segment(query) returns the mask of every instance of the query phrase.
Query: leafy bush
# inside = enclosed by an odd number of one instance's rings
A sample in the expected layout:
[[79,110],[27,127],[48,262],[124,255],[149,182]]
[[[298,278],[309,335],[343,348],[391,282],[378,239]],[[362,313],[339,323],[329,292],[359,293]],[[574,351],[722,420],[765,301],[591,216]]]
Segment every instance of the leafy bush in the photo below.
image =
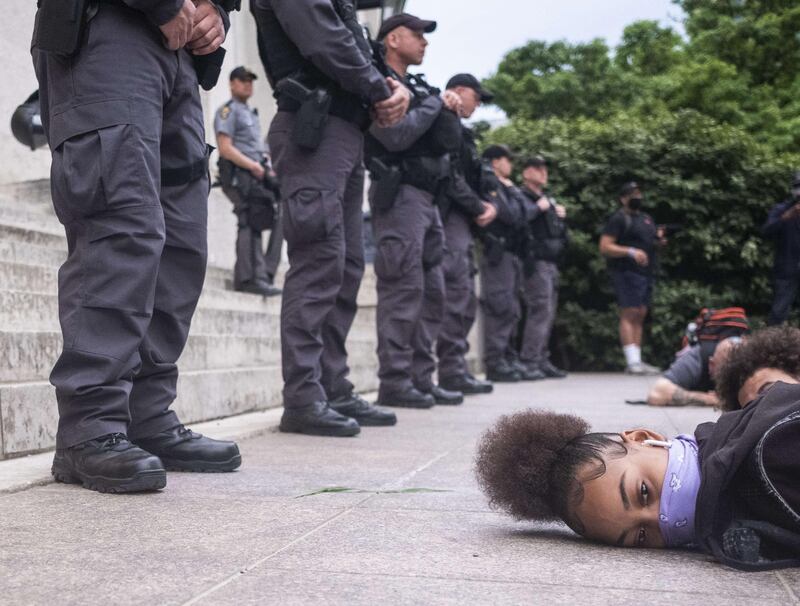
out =
[[601,40],[585,44],[531,42],[509,53],[486,85],[497,93],[498,104],[510,115],[511,123],[484,134],[485,143],[506,143],[523,155],[541,152],[551,161],[551,192],[568,207],[572,241],[563,265],[559,312],[555,333],[554,353],[559,362],[573,369],[600,370],[621,368],[624,362],[618,343],[616,309],[604,262],[598,251],[599,234],[609,215],[617,208],[616,195],[622,182],[634,179],[644,184],[646,209],[658,223],[678,223],[684,227],[660,254],[657,284],[645,344],[645,358],[666,366],[677,349],[686,324],[702,306],[743,305],[758,326],[767,314],[771,299],[772,243],[761,238],[760,229],[771,206],[785,198],[792,169],[800,165],[800,94],[800,76],[795,68],[800,59],[800,37],[786,41],[788,56],[749,52],[755,41],[775,47],[800,18],[795,2],[736,3],[736,8],[715,9],[728,3],[686,0],[688,41],[651,21],[631,24],[614,54]]

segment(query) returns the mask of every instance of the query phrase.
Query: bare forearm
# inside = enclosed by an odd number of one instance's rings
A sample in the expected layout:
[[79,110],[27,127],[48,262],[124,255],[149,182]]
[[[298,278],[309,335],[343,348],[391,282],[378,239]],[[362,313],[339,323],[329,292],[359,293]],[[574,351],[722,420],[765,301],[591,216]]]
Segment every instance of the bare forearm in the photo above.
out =
[[712,406],[716,404],[716,398],[711,394],[700,392],[688,391],[678,387],[673,393],[670,399],[669,406]]
[[219,151],[220,155],[225,159],[231,162],[237,166],[245,170],[251,170],[257,162],[246,156],[230,143],[224,144],[220,142]]

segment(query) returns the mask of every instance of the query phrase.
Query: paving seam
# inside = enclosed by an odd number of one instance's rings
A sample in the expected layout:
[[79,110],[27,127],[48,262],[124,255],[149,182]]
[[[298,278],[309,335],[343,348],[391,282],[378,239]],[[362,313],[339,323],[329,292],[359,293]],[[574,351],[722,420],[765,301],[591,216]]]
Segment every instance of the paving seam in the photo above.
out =
[[784,575],[782,571],[775,571],[775,575],[779,581],[782,586],[785,590],[794,604],[800,604],[800,599],[795,592]]
[[[228,577],[219,583],[186,602],[181,606],[190,606],[209,596],[218,590],[232,583],[237,579],[259,567],[264,563],[327,527],[337,520],[355,511],[361,505],[367,501],[376,497],[378,495],[372,494],[360,500],[346,509],[326,520],[314,528],[286,544],[282,547],[270,553]],[[455,449],[451,449],[434,457],[426,463],[406,474],[397,480],[384,485],[378,490],[385,490],[399,487],[404,483],[451,453]]]
[[[583,589],[617,591],[623,591],[631,588],[627,587],[590,585],[568,583],[549,583],[541,580],[529,582],[522,580],[515,580],[484,578],[439,575],[387,573],[374,572],[362,573],[340,570],[331,570],[315,568],[313,572],[317,573],[346,575],[360,577],[372,577],[406,579],[419,579],[449,581],[462,581],[478,583],[491,583],[501,585],[518,585],[534,587],[571,588],[579,587]],[[684,596],[699,596],[720,595],[719,592],[712,592],[686,591],[659,589],[648,589],[648,593]],[[307,569],[277,566],[270,569],[275,571],[286,572],[308,572]],[[746,595],[743,597],[755,598],[760,596]],[[766,598],[776,602],[779,598]],[[194,602],[187,602],[184,606]]]

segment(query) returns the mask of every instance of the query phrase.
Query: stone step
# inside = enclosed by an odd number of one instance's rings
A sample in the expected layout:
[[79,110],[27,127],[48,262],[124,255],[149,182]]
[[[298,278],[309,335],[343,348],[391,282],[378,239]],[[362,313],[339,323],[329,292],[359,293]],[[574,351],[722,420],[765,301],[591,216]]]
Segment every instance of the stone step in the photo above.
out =
[[[194,316],[191,329],[193,334],[228,335],[262,337],[274,337],[280,335],[280,303],[275,297],[264,301],[259,297],[251,297],[257,301],[253,304],[262,306],[258,309],[234,309],[206,307],[205,302],[213,295],[208,290],[201,299],[201,303]],[[10,332],[27,331],[59,331],[57,297],[53,294],[33,293],[18,291],[0,291],[0,331]],[[359,339],[375,338],[375,307],[363,306],[357,315],[352,329],[353,337]],[[251,296],[238,293],[229,293],[241,297]],[[229,295],[223,291],[223,296]]]
[[64,262],[67,256],[66,247],[51,247],[10,240],[0,240],[0,262],[11,263],[18,263],[38,265],[57,268]]
[[[24,263],[0,261],[0,290],[16,290],[39,293],[56,293],[58,282],[58,267]],[[213,269],[206,274],[205,285],[209,288],[222,290],[230,285],[231,281],[228,271]]]
[[[279,335],[257,337],[253,336],[207,335],[192,333],[189,338],[187,345],[179,361],[180,371],[190,371],[214,369],[233,369],[242,367],[279,365],[281,360],[280,340]],[[23,382],[46,380],[62,349],[62,339],[59,331],[28,331],[0,332],[0,383]],[[367,360],[375,353],[375,339],[356,332],[348,338],[348,352],[354,359]]]
[[[281,371],[277,365],[231,369],[191,371],[182,373],[178,382],[178,397],[173,406],[182,422],[189,424],[280,406],[282,402],[282,386]],[[0,458],[9,458],[54,448],[58,414],[54,390],[48,382],[0,384],[0,418],[2,422],[0,434]],[[350,378],[361,392],[374,391],[377,387],[374,361],[370,360],[352,360]]]
[[36,226],[21,224],[11,221],[5,221],[0,224],[0,241],[5,241],[21,243],[26,243],[53,248],[66,251],[67,247],[66,240],[63,230],[57,230],[37,229]]
[[44,205],[52,207],[52,202],[50,184],[49,179],[40,179],[20,182],[8,183],[0,185],[0,199],[15,201],[19,204],[32,205]]

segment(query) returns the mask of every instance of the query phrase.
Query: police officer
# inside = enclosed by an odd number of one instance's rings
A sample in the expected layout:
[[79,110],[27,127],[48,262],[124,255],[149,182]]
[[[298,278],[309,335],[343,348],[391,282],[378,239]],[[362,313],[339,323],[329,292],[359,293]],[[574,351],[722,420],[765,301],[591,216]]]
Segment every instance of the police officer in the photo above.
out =
[[360,431],[359,424],[394,424],[394,416],[375,408],[354,393],[349,381],[345,341],[357,309],[356,298],[364,268],[362,231],[363,169],[363,132],[371,123],[371,112],[379,123],[387,127],[399,121],[407,111],[411,93],[396,80],[386,78],[375,66],[372,50],[358,21],[353,0],[253,0],[250,5],[256,19],[266,71],[276,93],[278,111],[267,136],[280,177],[284,224],[290,267],[284,285],[281,318],[284,412],[280,426],[281,431],[319,435],[352,436]]
[[525,161],[522,173],[525,194],[528,200],[527,218],[530,230],[524,258],[524,280],[523,297],[527,308],[521,348],[520,359],[525,368],[526,380],[534,380],[546,378],[564,378],[566,373],[552,364],[549,352],[549,343],[558,303],[559,261],[567,244],[567,233],[565,224],[566,208],[544,193],[549,178],[546,160],[540,156],[535,156]]
[[460,99],[453,93],[446,94],[444,99],[420,77],[407,74],[408,66],[422,63],[427,43],[424,34],[435,31],[436,23],[403,13],[391,17],[382,25],[379,36],[385,50],[385,62],[399,80],[403,80],[414,95],[409,111],[399,123],[389,128],[373,124],[366,138],[365,154],[373,183],[370,200],[373,211],[372,221],[376,246],[375,269],[377,277],[377,324],[380,385],[378,403],[387,406],[429,408],[436,404],[459,404],[464,400],[461,393],[447,391],[434,384],[435,359],[432,348],[442,320],[444,305],[444,287],[441,263],[443,255],[444,235],[435,196],[444,186],[449,175],[448,145],[458,140],[459,131],[446,132],[438,118],[443,110],[456,109]]
[[248,106],[247,102],[253,93],[253,82],[258,76],[243,66],[238,66],[230,74],[230,86],[232,98],[216,111],[214,125],[220,157],[219,166],[223,191],[233,203],[238,222],[234,276],[234,290],[270,296],[280,294],[280,289],[272,286],[262,245],[262,230],[267,227],[274,228],[276,224],[274,213],[275,194],[263,185],[266,175],[265,148],[258,119],[258,110]]
[[[451,177],[445,193],[439,197],[440,209],[444,225],[446,246],[443,264],[445,283],[445,313],[437,344],[439,384],[445,389],[466,394],[487,393],[492,391],[491,383],[478,380],[469,373],[465,357],[469,348],[467,337],[474,322],[477,309],[477,299],[475,294],[472,225],[487,226],[497,215],[497,208],[479,196],[481,163],[472,131],[465,126],[460,126],[461,136],[457,151],[451,156]],[[469,118],[481,103],[489,102],[494,97],[481,86],[477,78],[470,74],[457,74],[450,79],[446,88],[458,95],[461,101],[460,118]]]
[[50,377],[56,391],[60,415],[52,474],[58,480],[105,492],[127,492],[157,489],[166,485],[165,468],[199,471],[229,471],[241,464],[235,443],[214,441],[187,430],[169,408],[176,395],[177,361],[186,341],[190,322],[202,289],[206,263],[208,165],[197,76],[206,82],[210,59],[224,40],[228,9],[235,9],[235,2],[126,0],[90,3],[87,14],[75,18],[67,1],[41,0],[31,50],[42,98],[42,117],[52,153],[52,193],[55,210],[66,231],[70,252],[59,273],[59,308],[64,347]]
[[487,164],[484,169],[482,181],[482,191],[498,208],[497,219],[479,233],[484,248],[480,263],[481,289],[481,305],[483,312],[484,363],[488,380],[495,382],[515,382],[523,379],[524,367],[520,368],[516,363],[517,356],[512,343],[521,314],[519,295],[521,287],[521,262],[518,254],[526,227],[525,211],[526,205],[524,196],[510,179],[513,168],[513,155],[507,147],[502,145],[491,145],[484,150],[482,157]]

